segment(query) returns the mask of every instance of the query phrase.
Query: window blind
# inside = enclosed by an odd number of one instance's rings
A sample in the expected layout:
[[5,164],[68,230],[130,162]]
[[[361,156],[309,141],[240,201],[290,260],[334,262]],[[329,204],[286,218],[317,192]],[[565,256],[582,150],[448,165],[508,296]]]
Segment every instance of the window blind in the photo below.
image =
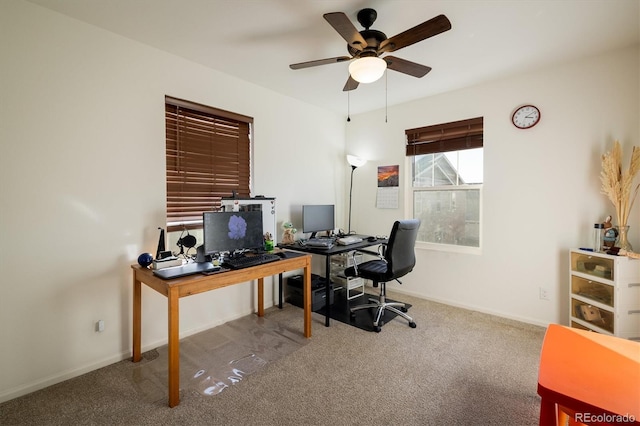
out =
[[165,97],[167,229],[171,231],[187,228],[197,228],[202,226],[202,213],[219,207],[221,198],[232,196],[234,192],[241,197],[250,197],[250,135],[253,118],[242,115],[170,97]]
[[406,156],[412,156],[470,149],[479,148],[483,147],[483,117],[474,118],[413,129],[406,130],[405,132],[407,139]]

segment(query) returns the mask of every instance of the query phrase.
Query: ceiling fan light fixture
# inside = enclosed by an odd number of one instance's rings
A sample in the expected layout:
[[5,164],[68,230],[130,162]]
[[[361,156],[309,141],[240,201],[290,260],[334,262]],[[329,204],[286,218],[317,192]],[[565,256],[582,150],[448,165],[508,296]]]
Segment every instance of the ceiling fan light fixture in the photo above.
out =
[[376,81],[382,77],[387,67],[387,63],[383,59],[373,56],[368,57],[362,57],[352,62],[349,66],[349,73],[353,79],[360,83],[371,83]]

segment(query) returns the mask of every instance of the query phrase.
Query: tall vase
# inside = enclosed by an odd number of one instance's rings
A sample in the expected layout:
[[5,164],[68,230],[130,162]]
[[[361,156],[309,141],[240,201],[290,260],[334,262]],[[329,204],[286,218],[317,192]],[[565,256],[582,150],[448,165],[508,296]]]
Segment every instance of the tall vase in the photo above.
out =
[[621,249],[624,250],[631,252],[633,250],[631,245],[628,240],[628,236],[629,226],[620,226],[616,228],[618,228],[619,238],[617,246]]

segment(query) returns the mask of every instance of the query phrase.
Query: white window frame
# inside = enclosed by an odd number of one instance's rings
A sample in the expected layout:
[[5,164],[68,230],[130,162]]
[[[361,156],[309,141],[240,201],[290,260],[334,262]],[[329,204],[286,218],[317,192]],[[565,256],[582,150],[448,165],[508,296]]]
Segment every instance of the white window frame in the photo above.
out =
[[407,170],[405,181],[405,192],[408,196],[405,197],[405,211],[409,212],[410,217],[415,217],[414,212],[414,196],[416,192],[454,190],[479,190],[479,246],[475,247],[438,243],[420,241],[416,241],[416,249],[430,250],[478,255],[482,254],[483,240],[483,184],[463,185],[453,185],[429,187],[413,187],[413,174],[412,157],[406,157],[405,164],[405,170]]

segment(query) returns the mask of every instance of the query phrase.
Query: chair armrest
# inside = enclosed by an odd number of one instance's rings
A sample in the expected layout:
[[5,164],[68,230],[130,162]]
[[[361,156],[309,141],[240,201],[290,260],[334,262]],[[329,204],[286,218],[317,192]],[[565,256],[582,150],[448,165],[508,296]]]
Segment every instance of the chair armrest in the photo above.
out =
[[352,252],[358,252],[371,255],[374,256],[380,256],[380,253],[376,251],[361,249],[357,249]]
[[355,249],[349,253],[352,259],[353,267],[356,275],[358,275],[358,265],[355,257],[355,253],[362,253],[373,256],[377,257],[381,260],[384,260],[386,263],[386,260],[383,254],[386,249],[386,243],[381,243],[378,247],[378,251],[374,251],[365,249]]
[[375,251],[366,249],[366,248],[359,249],[355,249],[355,251],[374,256],[378,257],[383,260],[384,260],[387,247],[387,242],[382,242],[377,246],[377,250]]

